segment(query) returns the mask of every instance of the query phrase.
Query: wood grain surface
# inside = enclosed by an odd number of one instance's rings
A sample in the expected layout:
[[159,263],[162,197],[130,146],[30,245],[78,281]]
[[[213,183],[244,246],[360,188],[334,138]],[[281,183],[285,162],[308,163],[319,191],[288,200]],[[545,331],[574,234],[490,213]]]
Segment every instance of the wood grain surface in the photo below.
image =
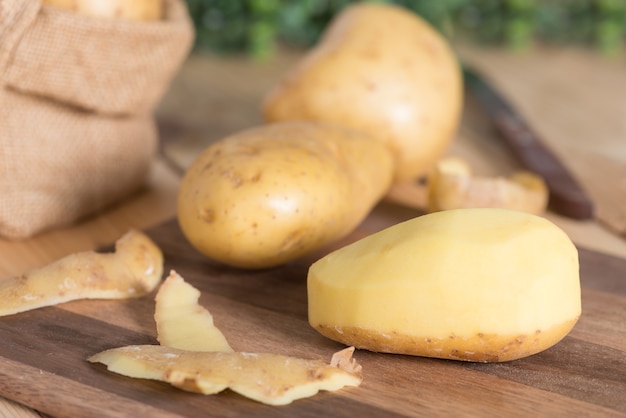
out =
[[[297,401],[288,406],[272,407],[254,402],[228,391],[212,396],[188,393],[154,381],[131,379],[107,371],[103,365],[87,363],[87,357],[101,350],[129,344],[157,344],[153,317],[154,295],[130,301],[78,301],[0,318],[0,395],[54,416],[73,417],[92,416],[107,417],[148,416],[152,417],[203,416],[313,417],[426,416],[626,416],[626,260],[592,251],[580,249],[583,315],[571,333],[555,346],[531,357],[507,363],[480,364],[358,351],[354,357],[363,365],[364,383],[360,386]],[[219,265],[198,254],[184,239],[176,222],[172,220],[148,231],[164,252],[166,272],[173,268],[202,292],[200,302],[213,313],[215,321],[235,350],[279,353],[303,357],[327,359],[342,346],[319,335],[307,324],[306,273],[311,261],[329,251],[331,247],[283,267],[259,271],[244,271]],[[391,204],[381,204],[359,228],[336,247],[413,216],[413,212]]]

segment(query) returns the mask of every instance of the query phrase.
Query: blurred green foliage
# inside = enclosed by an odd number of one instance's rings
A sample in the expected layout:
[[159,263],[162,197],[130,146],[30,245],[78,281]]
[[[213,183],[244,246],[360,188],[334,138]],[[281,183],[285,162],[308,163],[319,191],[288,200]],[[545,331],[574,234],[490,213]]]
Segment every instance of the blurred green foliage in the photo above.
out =
[[[422,16],[451,40],[461,40],[503,46],[515,49],[527,49],[538,43],[577,44],[595,48],[607,54],[618,53],[624,48],[626,32],[626,0],[376,0],[400,5]],[[344,7],[360,0],[186,0],[196,29],[196,49],[223,52],[245,52],[257,57],[267,57],[273,53],[278,43],[307,47],[315,43],[331,19]]]

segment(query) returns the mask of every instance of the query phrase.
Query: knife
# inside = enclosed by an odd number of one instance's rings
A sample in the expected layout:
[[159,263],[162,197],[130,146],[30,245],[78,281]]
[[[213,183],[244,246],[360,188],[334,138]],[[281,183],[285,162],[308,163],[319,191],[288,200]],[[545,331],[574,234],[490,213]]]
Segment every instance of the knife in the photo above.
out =
[[588,219],[594,217],[594,204],[575,178],[567,168],[530,127],[515,108],[492,86],[476,72],[468,67],[463,68],[465,86],[470,95],[478,101],[488,117],[511,150],[525,168],[543,177],[549,191],[549,206],[556,212],[574,219]]

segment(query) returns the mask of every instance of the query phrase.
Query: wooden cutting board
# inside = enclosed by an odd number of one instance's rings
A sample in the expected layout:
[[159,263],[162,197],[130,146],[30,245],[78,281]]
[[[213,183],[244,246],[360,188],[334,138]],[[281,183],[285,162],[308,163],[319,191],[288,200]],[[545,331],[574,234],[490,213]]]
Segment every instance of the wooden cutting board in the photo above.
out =
[[[130,301],[78,301],[32,311],[0,319],[0,394],[53,416],[126,417],[130,416],[169,417],[223,416],[292,417],[445,416],[456,415],[513,416],[626,416],[626,260],[581,249],[580,254],[583,294],[583,316],[571,333],[553,348],[525,359],[501,364],[479,364],[357,351],[354,357],[363,365],[364,381],[361,386],[297,401],[288,406],[272,407],[251,401],[229,391],[213,396],[188,393],[159,382],[131,379],[106,371],[103,365],[86,362],[88,356],[105,349],[130,344],[156,344],[153,316],[154,295]],[[331,248],[284,267],[260,271],[243,271],[218,265],[200,255],[188,245],[174,220],[147,231],[164,252],[166,273],[173,268],[202,292],[201,303],[213,313],[215,320],[235,350],[279,353],[303,357],[327,359],[342,346],[317,334],[307,323],[306,274],[310,262]],[[341,245],[412,216],[414,212],[384,203],[376,209],[357,231],[335,246]]]

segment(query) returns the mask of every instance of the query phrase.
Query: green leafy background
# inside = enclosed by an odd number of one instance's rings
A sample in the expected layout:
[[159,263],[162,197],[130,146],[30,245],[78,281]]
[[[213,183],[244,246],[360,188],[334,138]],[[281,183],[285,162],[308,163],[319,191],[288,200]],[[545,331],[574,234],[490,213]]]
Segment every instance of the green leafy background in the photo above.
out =
[[[452,41],[459,40],[505,47],[517,50],[529,49],[538,43],[583,45],[606,54],[620,54],[624,46],[626,30],[626,0],[377,0],[403,6],[424,17]],[[257,57],[267,57],[272,55],[280,44],[303,47],[313,45],[333,16],[346,6],[359,0],[186,0],[196,28],[196,49],[228,53],[236,52],[250,54]]]

